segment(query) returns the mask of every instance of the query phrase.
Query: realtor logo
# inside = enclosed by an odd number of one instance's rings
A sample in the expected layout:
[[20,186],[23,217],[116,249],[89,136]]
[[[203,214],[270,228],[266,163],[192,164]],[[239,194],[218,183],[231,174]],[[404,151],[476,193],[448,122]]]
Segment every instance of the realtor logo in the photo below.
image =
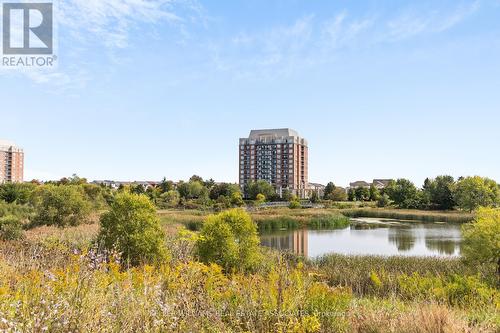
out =
[[52,54],[53,50],[53,3],[3,3],[3,53],[7,55],[14,54],[30,55],[39,54]]
[[36,2],[37,0],[26,2],[22,0],[18,2],[6,2],[2,3],[2,25],[2,45],[3,49],[2,66],[7,68],[48,67],[53,67],[57,57],[54,54],[54,4],[45,0],[45,2]]

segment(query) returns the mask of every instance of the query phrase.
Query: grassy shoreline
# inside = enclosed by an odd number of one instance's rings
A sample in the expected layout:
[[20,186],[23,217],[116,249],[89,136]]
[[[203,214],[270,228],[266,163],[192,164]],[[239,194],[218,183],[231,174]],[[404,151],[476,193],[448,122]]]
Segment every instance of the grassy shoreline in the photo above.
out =
[[433,222],[462,223],[470,222],[475,218],[473,214],[457,211],[434,211],[412,210],[395,209],[373,208],[361,208],[357,209],[345,209],[339,211],[344,215],[353,218],[365,217],[372,218],[383,218],[405,220],[410,221]]
[[[473,214],[456,211],[433,211],[411,210],[376,208],[334,209],[330,208],[310,209],[266,208],[264,209],[248,211],[257,224],[260,230],[272,230],[306,228],[341,228],[349,225],[348,218],[358,218],[362,217],[395,219],[408,221],[431,222],[464,223],[470,222],[474,218]],[[163,224],[166,225],[181,225],[193,231],[200,230],[204,220],[212,212],[208,210],[160,210],[158,213]]]

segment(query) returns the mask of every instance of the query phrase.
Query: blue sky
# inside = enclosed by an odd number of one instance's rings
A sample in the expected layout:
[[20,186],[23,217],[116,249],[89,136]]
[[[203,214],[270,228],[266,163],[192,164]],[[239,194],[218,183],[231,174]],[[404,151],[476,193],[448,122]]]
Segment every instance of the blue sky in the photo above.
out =
[[0,71],[0,138],[15,141],[25,149],[25,178],[51,179],[76,174],[92,179],[136,180],[185,179],[194,174],[220,181],[238,181],[238,138],[247,136],[250,129],[292,127],[309,140],[310,148],[310,181],[326,183],[330,180],[341,186],[355,180],[406,177],[420,185],[427,176],[450,174],[454,176],[478,174],[500,180],[500,0],[454,1],[199,1],[68,0],[60,4],[58,49],[59,65],[56,71],[23,74]]

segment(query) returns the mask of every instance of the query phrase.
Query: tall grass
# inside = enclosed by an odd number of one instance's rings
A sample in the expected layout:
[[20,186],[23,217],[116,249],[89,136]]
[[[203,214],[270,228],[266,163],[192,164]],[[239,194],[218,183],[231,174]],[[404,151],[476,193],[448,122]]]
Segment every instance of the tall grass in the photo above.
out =
[[[377,256],[357,256],[334,254],[329,254],[312,261],[312,265],[316,267],[324,279],[330,284],[350,287],[358,295],[365,296],[374,294],[380,296],[397,296],[400,290],[398,278],[403,275],[408,276],[416,275],[436,277],[450,279],[454,276],[480,276],[482,280],[490,286],[495,287],[497,282],[496,273],[491,267],[481,266],[470,266],[465,264],[458,258],[422,257],[413,257],[393,256],[389,257]],[[376,279],[381,280],[380,286]]]
[[303,228],[320,229],[330,228],[328,229],[345,228],[350,224],[350,219],[340,214],[318,214],[320,215],[302,216],[259,216],[255,218],[259,231],[271,231]]
[[353,218],[365,217],[378,218],[384,218],[404,220],[413,220],[427,222],[436,222],[459,223],[466,223],[472,221],[474,217],[472,214],[454,211],[432,211],[410,210],[388,209],[378,209],[362,208],[360,209],[349,209],[341,210],[341,213],[346,216]]

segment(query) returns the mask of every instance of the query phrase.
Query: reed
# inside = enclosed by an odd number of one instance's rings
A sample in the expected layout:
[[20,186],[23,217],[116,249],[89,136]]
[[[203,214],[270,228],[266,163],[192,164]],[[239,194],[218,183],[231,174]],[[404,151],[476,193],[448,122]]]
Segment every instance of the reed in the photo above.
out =
[[376,218],[382,218],[404,220],[412,220],[426,222],[436,222],[459,223],[464,223],[471,222],[475,218],[473,214],[456,211],[431,211],[411,210],[364,208],[360,209],[347,209],[341,210],[341,213],[346,216],[353,218],[365,217]]

